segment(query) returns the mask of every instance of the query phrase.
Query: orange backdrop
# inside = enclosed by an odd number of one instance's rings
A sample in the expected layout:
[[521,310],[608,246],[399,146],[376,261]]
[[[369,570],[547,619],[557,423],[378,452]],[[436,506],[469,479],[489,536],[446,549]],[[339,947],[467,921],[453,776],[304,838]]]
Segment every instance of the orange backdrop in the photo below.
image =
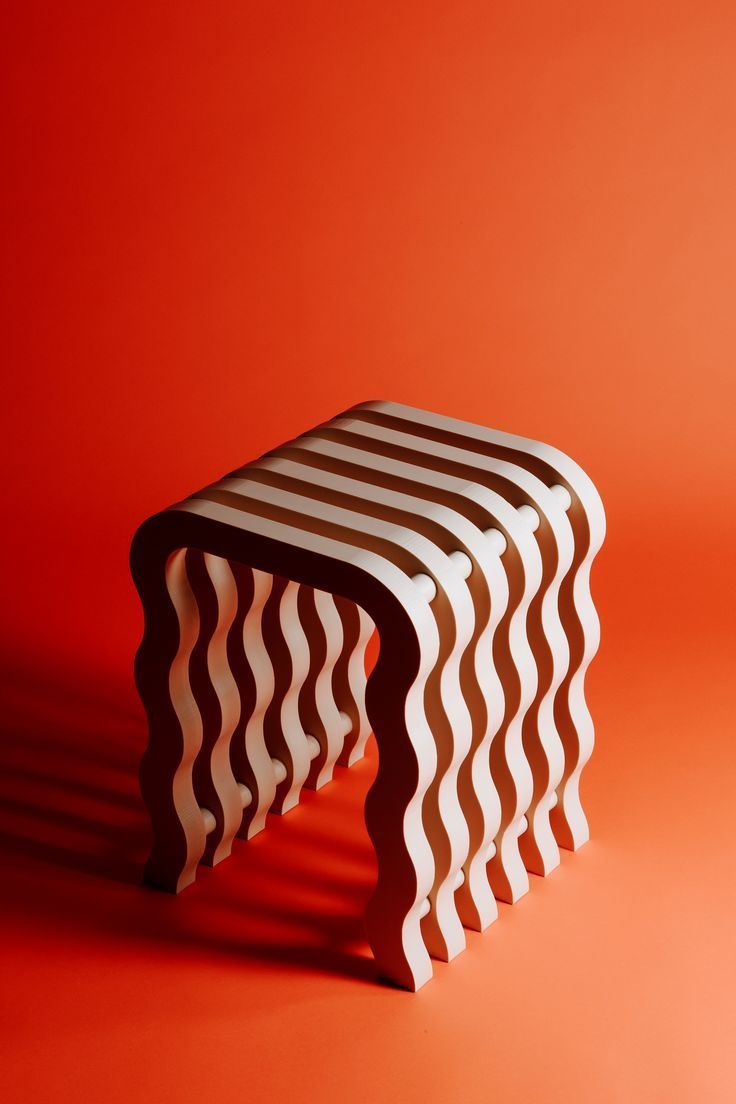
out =
[[[49,4],[29,1],[6,4],[2,39],[4,243],[2,447],[5,453],[2,816],[4,909],[2,1039],[11,1101],[318,1101],[723,1102],[734,1099],[733,823],[733,577],[736,121],[736,13],[731,3],[387,2]],[[596,480],[607,508],[610,534],[593,576],[604,637],[588,683],[599,743],[583,784],[594,839],[528,895],[414,997],[375,985],[359,918],[374,872],[359,809],[375,762],[345,773],[176,900],[138,887],[147,834],[135,776],[146,733],[130,672],[142,625],[127,566],[129,537],[144,516],[350,404],[371,397],[388,397],[553,442],[572,454]]]

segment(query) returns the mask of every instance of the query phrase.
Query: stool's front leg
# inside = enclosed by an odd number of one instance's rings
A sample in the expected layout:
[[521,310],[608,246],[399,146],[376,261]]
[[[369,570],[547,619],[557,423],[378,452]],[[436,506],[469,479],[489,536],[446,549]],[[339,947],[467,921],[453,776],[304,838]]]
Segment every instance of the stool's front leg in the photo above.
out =
[[[422,819],[422,800],[435,773],[437,760],[435,744],[424,706],[425,685],[436,660],[437,647],[430,630],[409,640],[398,625],[380,632],[380,655],[367,684],[366,699],[368,714],[379,748],[379,767],[366,801],[365,818],[377,859],[378,872],[376,887],[365,912],[367,933],[380,975],[413,992],[432,977],[431,961],[421,933],[421,921],[429,909],[428,895],[433,884],[434,864]],[[419,664],[412,662],[420,652]]]
[[202,743],[202,722],[189,682],[189,662],[199,634],[199,618],[196,600],[187,576],[185,550],[180,549],[168,557],[162,572],[160,565],[149,567],[141,594],[145,616],[144,637],[136,657],[136,683],[148,717],[149,741],[140,766],[141,791],[152,824],[153,842],[145,873],[146,882],[176,893],[195,880],[197,865],[205,851],[208,819],[196,800],[193,784],[193,765]]
[[189,664],[190,683],[202,720],[203,740],[193,768],[195,794],[200,807],[209,811],[214,819],[214,826],[208,818],[210,828],[201,862],[213,866],[231,854],[232,842],[241,825],[244,801],[231,766],[230,743],[240,716],[240,693],[229,663],[228,638],[238,614],[238,594],[230,565],[224,558],[190,549],[186,559],[189,582],[196,594],[199,611],[199,634]]

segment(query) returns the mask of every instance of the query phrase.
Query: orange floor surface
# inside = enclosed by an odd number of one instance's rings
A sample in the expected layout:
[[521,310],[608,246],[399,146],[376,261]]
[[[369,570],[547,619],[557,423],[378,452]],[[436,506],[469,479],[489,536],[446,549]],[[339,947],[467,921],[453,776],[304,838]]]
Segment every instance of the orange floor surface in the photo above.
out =
[[[3,480],[0,819],[0,1098],[9,1104],[229,1104],[242,1101],[452,1104],[728,1104],[736,1100],[736,800],[734,514],[736,417],[736,13],[730,3],[383,3],[49,4],[30,0],[3,9],[3,266],[0,305],[4,371],[0,424]],[[378,983],[360,919],[375,873],[361,807],[375,768],[375,751],[249,843],[175,899],[140,885],[148,837],[136,776],[147,733],[131,676],[142,621],[126,563],[131,536],[142,518],[349,405],[380,396],[545,440],[568,451],[596,480],[608,512],[609,534],[592,576],[604,636],[587,683],[598,741],[582,785],[593,838],[511,908],[413,996]]]

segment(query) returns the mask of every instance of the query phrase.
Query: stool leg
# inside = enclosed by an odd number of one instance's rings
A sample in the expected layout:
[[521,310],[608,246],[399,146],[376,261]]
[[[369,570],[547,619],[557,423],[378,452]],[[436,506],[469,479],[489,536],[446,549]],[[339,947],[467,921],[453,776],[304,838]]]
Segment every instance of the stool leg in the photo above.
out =
[[136,683],[148,717],[149,741],[140,766],[141,792],[152,824],[153,842],[145,873],[146,882],[176,893],[193,881],[206,843],[206,822],[194,793],[192,767],[202,743],[202,723],[189,681],[189,662],[199,634],[199,619],[196,600],[188,580],[185,549],[169,556],[161,586],[144,603],[146,626],[144,638],[136,657]]
[[429,645],[427,638],[402,639],[400,632],[389,632],[382,641],[378,661],[367,683],[366,704],[379,749],[379,763],[376,777],[366,799],[365,820],[377,860],[377,883],[366,908],[366,930],[380,975],[413,992],[432,977],[432,965],[420,926],[434,878],[434,861],[422,818],[422,802],[436,769],[436,749],[424,705],[425,684],[434,659],[422,657],[414,664],[412,660]]
[[489,855],[488,875],[495,898],[513,904],[529,890],[529,879],[519,849],[519,837],[528,825],[523,812],[528,808],[533,790],[532,773],[524,752],[522,738],[524,717],[535,696],[537,688],[537,672],[526,629],[528,607],[532,596],[523,583],[523,567],[515,547],[510,544],[504,558],[509,586],[509,603],[493,642],[493,659],[504,686],[504,718],[492,742],[490,756],[491,770],[501,803],[500,827]]
[[[490,770],[490,748],[504,715],[504,687],[492,658],[494,637],[508,604],[508,584],[500,556],[501,548],[489,540],[487,553],[480,562],[480,570],[471,575],[471,584],[480,590],[479,615],[488,616],[484,630],[477,639],[474,660],[481,697],[474,700],[471,712],[474,723],[473,743],[471,753],[462,765],[458,780],[458,788],[469,831],[469,846],[468,857],[463,867],[463,881],[456,893],[456,903],[463,925],[471,930],[482,931],[498,917],[498,907],[488,879],[487,864],[495,850],[494,839],[498,832],[501,819],[501,804]],[[477,575],[483,575],[483,585],[481,589]]]
[[240,694],[240,711],[230,745],[230,762],[241,795],[242,816],[238,837],[251,838],[265,827],[267,814],[275,798],[276,782],[273,764],[266,745],[264,730],[264,714],[273,697],[274,675],[272,664],[262,634],[262,619],[265,604],[271,592],[274,577],[268,573],[233,563],[231,565],[238,593],[238,612],[228,636],[228,656],[231,669]]
[[354,602],[335,596],[335,602],[342,624],[343,648],[333,671],[333,692],[339,711],[349,717],[351,724],[350,730],[344,735],[342,749],[338,759],[339,765],[349,766],[363,757],[371,730],[365,706],[366,681],[366,650],[375,630],[375,625],[366,612]]
[[311,789],[318,789],[331,780],[335,765],[342,750],[345,735],[353,726],[349,715],[340,713],[333,692],[334,669],[343,649],[342,623],[331,594],[306,586],[299,586],[297,605],[301,625],[309,643],[309,671],[299,693],[299,717],[309,745],[310,767],[305,785]]
[[215,823],[209,829],[202,863],[214,866],[231,853],[233,839],[240,827],[243,813],[241,795],[231,766],[230,744],[240,713],[240,695],[229,663],[228,636],[238,612],[238,595],[231,568],[226,559],[190,549],[187,554],[187,568],[191,586],[196,596],[199,610],[200,632],[190,660],[190,684],[202,718],[203,734],[202,746],[193,766],[194,787],[199,805],[211,812]]
[[273,695],[264,715],[264,733],[276,780],[276,792],[271,812],[281,814],[286,813],[298,803],[301,790],[308,776],[311,761],[308,742],[299,717],[299,694],[309,671],[309,642],[301,625],[298,609],[299,583],[275,576],[271,593],[263,610],[262,633],[274,672]]
[[[574,851],[589,840],[589,827],[580,799],[579,786],[581,773],[591,756],[594,745],[594,726],[585,698],[584,682],[587,669],[597,650],[600,637],[599,622],[590,591],[590,568],[597,547],[586,548],[584,558],[577,550],[572,569],[563,581],[560,591],[560,608],[567,635],[570,652],[569,672],[555,698],[554,715],[563,744],[565,760],[563,777],[557,789],[557,802],[550,814],[552,829],[560,847]],[[583,509],[575,498],[570,513]]]

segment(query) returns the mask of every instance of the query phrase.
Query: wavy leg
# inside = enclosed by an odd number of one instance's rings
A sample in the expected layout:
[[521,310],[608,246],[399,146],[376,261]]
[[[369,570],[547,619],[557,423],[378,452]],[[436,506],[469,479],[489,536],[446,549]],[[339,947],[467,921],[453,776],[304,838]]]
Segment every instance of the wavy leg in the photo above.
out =
[[436,660],[437,638],[433,625],[402,644],[394,624],[383,633],[378,660],[366,686],[367,708],[379,748],[379,763],[375,780],[366,798],[365,819],[377,860],[377,883],[366,909],[366,930],[380,975],[413,992],[432,977],[431,961],[422,935],[421,922],[429,907],[428,895],[433,882],[434,864],[422,817],[422,802],[436,769],[436,750],[424,703],[425,684]]
[[494,637],[494,660],[504,686],[504,716],[498,732],[491,743],[491,771],[501,802],[501,819],[493,848],[489,850],[488,876],[496,898],[512,904],[528,891],[530,882],[519,851],[519,836],[527,828],[525,812],[530,803],[533,787],[532,772],[524,753],[522,734],[524,717],[536,693],[537,679],[536,666],[526,633],[526,617],[532,594],[524,588],[522,580],[523,570],[516,548],[510,544],[504,555],[510,589],[509,606]]
[[273,697],[274,673],[262,633],[262,622],[264,607],[272,588],[273,578],[270,574],[233,563],[231,567],[238,592],[238,612],[228,636],[228,658],[240,695],[240,712],[230,745],[230,756],[233,773],[238,783],[243,809],[242,821],[238,833],[239,837],[250,838],[263,829],[276,792],[276,782],[273,764],[266,745],[263,722],[265,711]]
[[[504,688],[494,663],[488,661],[493,652],[494,635],[508,604],[508,584],[500,556],[503,547],[495,540],[483,534],[481,539],[488,547],[468,580],[475,594],[476,617],[485,627],[477,639],[474,655],[470,657],[475,669],[475,684],[481,692],[481,700],[472,702],[473,740],[471,753],[461,767],[458,783],[461,802],[468,825],[469,839],[468,857],[463,867],[463,881],[456,894],[456,902],[463,926],[480,932],[497,918],[498,908],[490,885],[486,868],[501,821],[501,806],[490,768],[490,748],[504,715]],[[497,538],[501,536],[497,530],[489,530]],[[475,575],[482,575],[482,583]]]
[[426,575],[415,577],[430,583],[435,595],[427,595],[438,626],[440,642],[438,660],[427,681],[426,706],[436,747],[437,761],[436,772],[425,797],[422,814],[435,859],[435,879],[429,894],[429,908],[422,922],[422,933],[430,956],[448,962],[465,948],[466,940],[455,896],[463,877],[462,868],[467,859],[469,848],[469,831],[458,788],[460,770],[472,747],[472,722],[461,680],[462,661],[472,655],[475,620],[473,605],[467,588],[459,572],[455,578],[446,578],[444,587],[439,588]]
[[[569,667],[569,649],[559,612],[559,588],[572,560],[572,535],[562,511],[558,510],[555,520],[555,532],[564,534],[565,540],[556,540],[547,516],[540,511],[537,537],[542,553],[544,575],[542,587],[532,601],[528,621],[528,632],[538,671],[538,687],[534,701],[524,720],[523,734],[524,748],[532,770],[534,786],[532,797],[526,816],[528,827],[519,838],[520,850],[527,870],[544,877],[560,864],[559,849],[550,823],[550,813],[557,799],[555,791],[562,777],[564,768],[564,747],[554,718],[554,703],[557,692]],[[546,507],[551,510],[555,505],[548,502]]]
[[147,883],[178,893],[195,879],[197,865],[205,851],[206,839],[205,819],[195,796],[193,784],[193,765],[202,743],[202,723],[189,681],[189,662],[199,634],[199,619],[196,600],[188,580],[185,550],[181,549],[168,558],[162,579],[149,584],[143,601],[146,621],[144,637],[136,657],[136,683],[148,717],[149,741],[140,766],[141,792],[152,823],[153,842],[145,873]]
[[363,757],[371,730],[365,706],[366,684],[366,649],[375,632],[375,625],[366,612],[354,602],[335,596],[334,601],[342,623],[343,648],[335,664],[333,675],[333,694],[339,710],[350,719],[350,729],[344,736],[342,749],[338,759],[339,765],[349,766]]
[[561,590],[560,603],[570,648],[570,670],[555,699],[554,708],[556,722],[562,738],[565,756],[564,772],[556,792],[557,802],[550,815],[551,825],[559,846],[574,851],[589,840],[589,828],[580,798],[579,787],[582,770],[590,758],[594,745],[594,726],[585,698],[584,683],[587,669],[597,650],[600,634],[599,623],[590,592],[590,570],[595,548],[582,559],[577,556],[571,573],[566,577]]
[[342,624],[331,595],[310,587],[300,586],[298,596],[298,610],[302,628],[309,643],[309,669],[299,694],[299,714],[303,730],[307,733],[311,764],[306,784],[310,789],[318,789],[331,780],[335,765],[342,750],[344,737],[352,725],[349,715],[340,712],[333,693],[334,670],[343,647]]
[[197,601],[199,616],[199,633],[189,662],[189,681],[202,721],[202,744],[193,766],[194,791],[206,818],[207,842],[201,861],[207,865],[215,865],[230,854],[233,839],[240,826],[242,815],[241,797],[230,763],[230,742],[239,716],[240,697],[227,657],[227,638],[237,612],[237,595],[231,568],[226,560],[189,548],[186,556],[187,574]]
[[270,812],[284,814],[296,805],[310,769],[310,747],[299,717],[299,694],[309,671],[309,643],[300,622],[298,607],[299,584],[281,577],[274,577],[272,590],[263,611],[262,632],[274,672],[274,691],[264,717],[265,740],[272,760],[277,792]]

